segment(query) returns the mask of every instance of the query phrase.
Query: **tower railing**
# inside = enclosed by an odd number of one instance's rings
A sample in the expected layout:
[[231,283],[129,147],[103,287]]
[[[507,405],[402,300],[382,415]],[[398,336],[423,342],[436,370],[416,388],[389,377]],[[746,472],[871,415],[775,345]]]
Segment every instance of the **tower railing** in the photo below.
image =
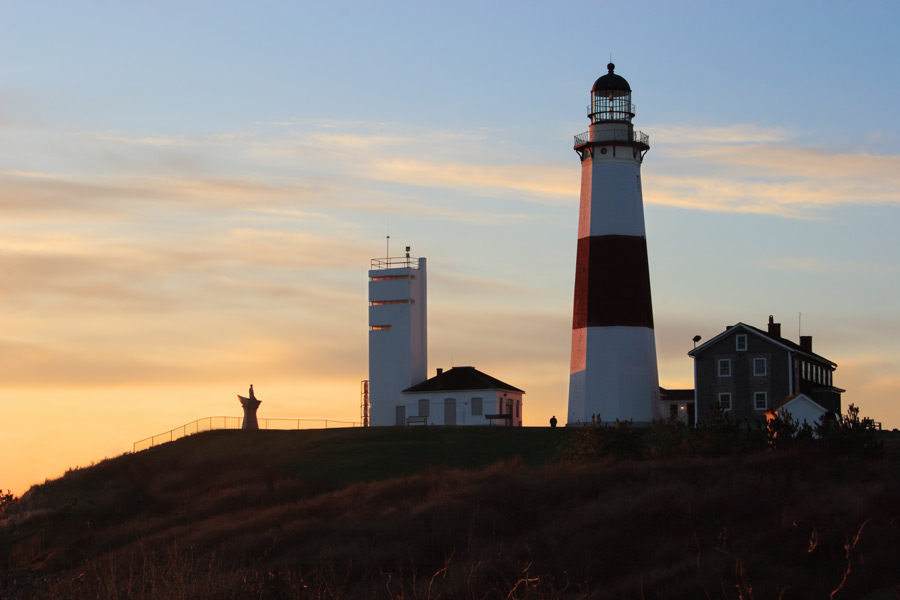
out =
[[371,265],[370,270],[375,270],[397,268],[418,268],[418,258],[411,257],[407,255],[402,257],[395,257],[375,258],[371,259]]
[[[199,419],[165,432],[134,442],[133,447],[133,452],[146,449],[191,435],[207,431],[227,429],[241,429],[243,417],[219,416],[213,416]],[[351,427],[356,427],[361,424],[354,422],[326,419],[301,419],[259,418],[259,430],[284,430],[321,429]]]
[[619,141],[628,142],[633,142],[649,146],[649,136],[640,131],[636,131],[630,132],[624,129],[612,129],[594,133],[593,140],[590,131],[574,136],[574,146],[576,147],[584,145],[590,142]]

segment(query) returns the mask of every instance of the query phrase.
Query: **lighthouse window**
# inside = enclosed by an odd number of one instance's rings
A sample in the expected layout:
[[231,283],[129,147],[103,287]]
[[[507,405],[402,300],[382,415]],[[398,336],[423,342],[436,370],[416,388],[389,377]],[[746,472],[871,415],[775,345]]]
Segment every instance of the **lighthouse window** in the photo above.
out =
[[718,359],[718,377],[731,377],[731,359]]
[[374,331],[387,330],[391,329],[391,325],[375,325],[370,328]]
[[408,279],[413,278],[409,275],[392,275],[390,276],[374,276],[370,279],[373,281],[380,281],[393,280]]
[[373,301],[371,306],[378,306],[394,304],[408,304],[412,301],[408,299],[402,300],[393,300]]

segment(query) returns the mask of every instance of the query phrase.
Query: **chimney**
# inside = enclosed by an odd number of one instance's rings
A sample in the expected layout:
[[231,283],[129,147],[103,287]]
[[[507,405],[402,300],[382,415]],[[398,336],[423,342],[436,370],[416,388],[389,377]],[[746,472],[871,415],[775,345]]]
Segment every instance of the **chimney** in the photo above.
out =
[[800,346],[802,350],[808,352],[812,353],[812,336],[800,336],[799,341],[800,339]]
[[769,315],[768,328],[768,334],[772,337],[779,339],[781,338],[781,323],[774,323],[774,317],[771,315]]
[[443,372],[443,368],[436,368],[436,376],[438,376],[442,374]]

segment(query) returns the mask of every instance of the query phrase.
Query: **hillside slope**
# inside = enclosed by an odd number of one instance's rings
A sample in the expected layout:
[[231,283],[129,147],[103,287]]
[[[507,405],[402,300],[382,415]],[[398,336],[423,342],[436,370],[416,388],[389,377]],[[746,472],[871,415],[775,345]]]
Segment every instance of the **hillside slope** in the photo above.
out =
[[742,457],[574,466],[549,463],[555,445],[571,434],[564,429],[393,428],[304,432],[209,432],[140,453],[112,459],[32,489],[20,502],[20,514],[0,530],[0,597],[71,598],[521,597],[701,598],[826,597],[836,590],[835,598],[895,597],[900,591],[900,560],[896,552],[900,490],[896,460],[867,461],[812,452],[751,455]]

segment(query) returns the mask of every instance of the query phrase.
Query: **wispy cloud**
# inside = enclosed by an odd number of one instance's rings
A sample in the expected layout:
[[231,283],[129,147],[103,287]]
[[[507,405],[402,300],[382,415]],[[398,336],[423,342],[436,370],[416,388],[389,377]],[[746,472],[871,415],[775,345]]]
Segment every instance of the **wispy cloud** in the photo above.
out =
[[828,260],[815,257],[797,257],[788,256],[755,262],[756,266],[767,269],[777,270],[798,271],[810,273],[867,273],[883,275],[895,275],[900,274],[900,266],[873,262],[860,262],[836,260]]
[[670,146],[695,145],[699,144],[708,145],[733,145],[775,143],[782,142],[788,139],[788,132],[782,128],[768,128],[753,124],[736,124],[716,127],[687,125],[675,126],[658,124],[648,126],[647,130],[653,133],[651,140],[655,144]]
[[528,193],[527,200],[540,202],[557,202],[563,200],[569,201],[578,194],[578,181],[569,169],[554,168],[541,165],[490,165],[474,163],[426,161],[409,158],[397,158],[377,161],[368,166],[365,174],[372,179],[421,186],[464,189],[490,196],[500,192],[513,190]]
[[702,144],[686,148],[676,147],[663,150],[660,163],[654,167],[653,177],[644,178],[645,200],[652,203],[704,211],[767,214],[800,219],[820,219],[828,215],[822,210],[846,205],[900,205],[900,156],[877,156],[840,153],[778,144]]

